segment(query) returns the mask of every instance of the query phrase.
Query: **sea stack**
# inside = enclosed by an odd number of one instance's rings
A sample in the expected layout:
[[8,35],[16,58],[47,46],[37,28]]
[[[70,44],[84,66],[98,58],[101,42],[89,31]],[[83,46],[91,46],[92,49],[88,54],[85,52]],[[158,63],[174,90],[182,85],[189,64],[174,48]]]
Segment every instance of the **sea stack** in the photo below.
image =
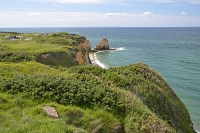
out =
[[109,50],[109,45],[108,40],[104,38],[105,39],[103,39],[96,45],[96,49],[95,47],[94,50],[101,51],[105,50]]

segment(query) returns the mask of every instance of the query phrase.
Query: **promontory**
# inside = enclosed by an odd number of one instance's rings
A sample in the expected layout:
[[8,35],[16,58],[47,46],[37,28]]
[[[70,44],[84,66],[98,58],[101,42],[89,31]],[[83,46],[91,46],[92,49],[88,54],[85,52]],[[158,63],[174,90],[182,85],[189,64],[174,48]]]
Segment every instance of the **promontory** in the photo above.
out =
[[[42,34],[35,33],[31,34],[15,33],[0,33],[0,132],[7,133],[28,132],[69,133],[73,133],[77,132],[82,133],[194,133],[193,125],[190,119],[188,111],[184,104],[160,75],[146,64],[140,63],[106,69],[101,68],[96,66],[92,66],[88,55],[91,49],[90,41],[84,37],[77,35],[64,32],[60,33]],[[105,44],[103,47],[101,41],[97,47],[101,50],[110,49]],[[104,45],[107,39],[103,39],[104,43]]]

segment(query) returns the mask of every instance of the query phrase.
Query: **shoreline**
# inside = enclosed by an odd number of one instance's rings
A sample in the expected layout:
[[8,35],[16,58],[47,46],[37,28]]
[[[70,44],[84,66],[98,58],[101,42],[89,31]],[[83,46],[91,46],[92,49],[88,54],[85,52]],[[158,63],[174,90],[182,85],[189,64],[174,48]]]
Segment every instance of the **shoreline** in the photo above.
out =
[[97,65],[94,58],[94,52],[89,52],[89,58],[91,62],[91,65],[97,66]]
[[97,59],[96,56],[95,52],[89,52],[89,56],[91,63],[91,65],[100,67],[104,69],[109,69]]
[[89,51],[89,58],[91,62],[91,65],[100,67],[106,69],[108,69],[108,67],[106,67],[106,65],[100,62],[101,61],[97,59],[96,54],[96,53],[110,51],[110,50],[113,51],[119,51],[126,50],[126,47],[120,47],[118,48],[112,48],[108,50],[104,50],[100,51],[93,50]]

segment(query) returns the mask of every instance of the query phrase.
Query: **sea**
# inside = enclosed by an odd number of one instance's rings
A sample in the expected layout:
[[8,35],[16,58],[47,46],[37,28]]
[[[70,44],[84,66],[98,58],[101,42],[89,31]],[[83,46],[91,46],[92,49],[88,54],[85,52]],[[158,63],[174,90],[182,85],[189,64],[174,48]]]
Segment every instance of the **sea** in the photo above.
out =
[[150,67],[158,72],[165,80],[171,87],[184,103],[188,110],[195,129],[198,132],[200,132],[200,27],[52,27],[47,27],[45,28],[0,28],[0,31],[12,32],[33,33],[45,33],[64,32],[68,32],[73,34],[77,34],[86,37],[91,43],[92,49],[96,46],[100,40],[104,38],[108,39],[109,44],[110,48],[116,48],[116,50],[107,51],[95,53],[96,62],[100,67],[106,68],[122,66],[136,63],[141,62],[146,64]]

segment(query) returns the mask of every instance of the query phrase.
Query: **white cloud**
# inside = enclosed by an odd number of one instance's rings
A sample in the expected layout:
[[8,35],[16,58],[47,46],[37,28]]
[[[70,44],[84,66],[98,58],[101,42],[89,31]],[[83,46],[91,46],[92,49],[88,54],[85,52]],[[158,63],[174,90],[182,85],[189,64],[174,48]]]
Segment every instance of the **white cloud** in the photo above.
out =
[[[3,22],[5,19],[5,15],[1,13],[0,14],[0,22]],[[0,27],[1,27],[1,26],[0,25]]]
[[200,4],[200,0],[188,0],[188,2],[191,2],[193,4]]
[[58,5],[54,4],[55,5],[50,5],[53,7],[58,7]]
[[36,1],[44,3],[45,2],[56,3],[63,4],[67,3],[65,4],[69,3],[82,4],[90,3],[99,4],[105,3],[114,4],[121,4],[126,3],[127,0],[24,0],[27,1]]
[[3,21],[2,17],[4,16],[0,13],[0,22]]
[[0,12],[0,17],[5,17],[5,15],[1,13]]
[[182,11],[181,10],[181,15],[186,15],[186,12]]
[[32,16],[37,15],[42,15],[42,14],[38,12],[33,12],[35,13],[29,13],[28,15]]
[[148,2],[161,3],[181,3],[186,2],[192,4],[200,4],[200,0],[134,0],[137,2]]
[[[145,12],[140,14],[128,13],[93,13],[71,12],[39,12],[35,13],[27,12],[20,12],[14,11],[12,12],[4,12],[5,18],[1,19],[0,23],[1,27],[94,27],[98,27],[98,26],[102,27],[109,26],[126,26],[124,27],[133,26],[133,27],[154,26],[199,26],[200,22],[200,17],[196,16],[197,17],[192,17],[185,15],[170,16],[156,15],[151,12]],[[31,14],[43,14],[41,15],[29,15]]]
[[[44,3],[44,2],[59,3],[63,4],[64,3],[75,3],[80,4],[91,3],[98,4],[105,3],[120,4],[130,5],[131,4],[126,1],[128,0],[25,0],[28,1],[36,1]],[[134,0],[132,1],[139,2],[146,2],[161,3],[175,3],[179,4],[185,2],[192,4],[200,4],[200,0]]]
[[134,1],[141,2],[145,2],[149,1],[149,2],[162,3],[174,3],[178,1],[176,0],[136,0]]
[[81,3],[79,4],[84,3],[102,3],[102,1],[100,0],[30,0],[28,1],[33,1],[46,2],[59,3]]
[[101,0],[102,3],[123,3],[127,1],[128,0]]
[[141,14],[141,16],[146,17],[152,17],[154,14],[151,12],[145,12]]

